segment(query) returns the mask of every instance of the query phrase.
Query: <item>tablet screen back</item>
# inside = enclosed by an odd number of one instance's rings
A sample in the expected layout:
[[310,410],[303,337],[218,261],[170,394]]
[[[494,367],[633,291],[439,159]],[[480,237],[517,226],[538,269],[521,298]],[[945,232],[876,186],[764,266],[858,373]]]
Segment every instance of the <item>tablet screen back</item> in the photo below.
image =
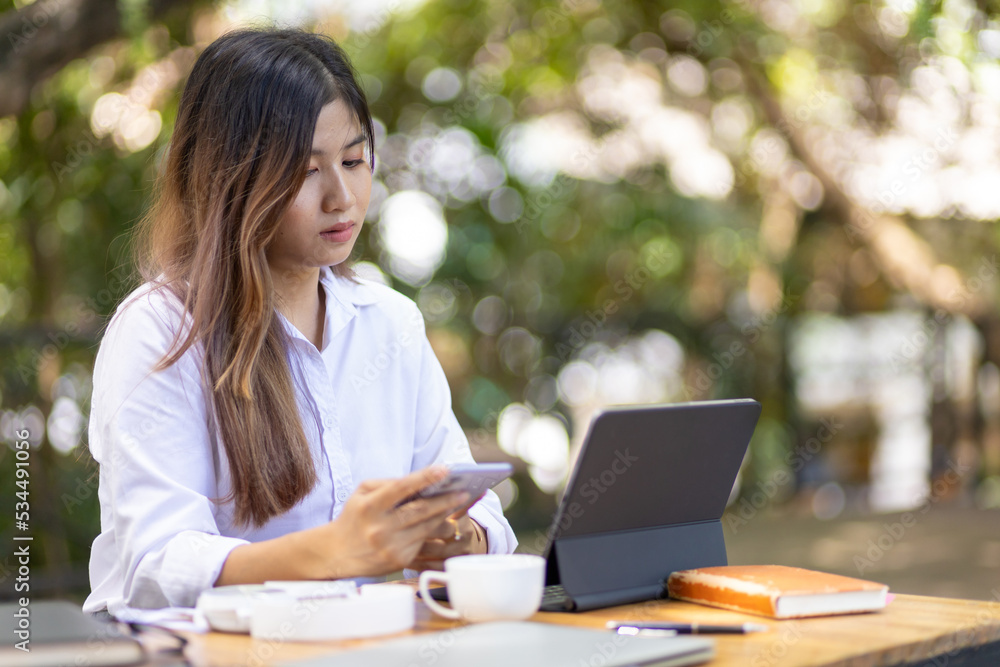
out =
[[560,506],[555,537],[567,537],[720,519],[722,515],[760,413],[760,404],[751,399],[740,399],[607,409],[593,421]]

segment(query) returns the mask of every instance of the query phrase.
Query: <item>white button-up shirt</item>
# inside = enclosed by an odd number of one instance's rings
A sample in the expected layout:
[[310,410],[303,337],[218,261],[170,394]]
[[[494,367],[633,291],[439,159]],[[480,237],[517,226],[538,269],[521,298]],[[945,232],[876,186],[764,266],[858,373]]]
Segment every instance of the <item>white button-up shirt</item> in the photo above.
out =
[[[210,398],[201,382],[202,347],[192,345],[178,362],[161,371],[152,370],[168,350],[184,318],[182,305],[169,292],[144,286],[131,295],[118,310],[107,329],[96,360],[89,435],[91,452],[100,465],[99,493],[102,531],[93,544],[90,566],[91,593],[84,605],[84,611],[133,607],[193,606],[200,592],[213,586],[232,548],[316,526],[337,518],[350,495],[364,479],[399,477],[432,464],[473,461],[466,438],[452,410],[446,377],[427,339],[422,316],[413,302],[388,287],[362,280],[351,282],[323,269],[320,279],[326,293],[326,318],[320,351],[282,317],[291,344],[287,354],[304,432],[313,452],[317,481],[309,494],[292,509],[257,528],[234,525],[232,503],[223,502],[232,488],[225,450],[211,418]],[[487,530],[490,553],[511,553],[517,543],[495,494],[490,492],[470,509],[468,515]]]

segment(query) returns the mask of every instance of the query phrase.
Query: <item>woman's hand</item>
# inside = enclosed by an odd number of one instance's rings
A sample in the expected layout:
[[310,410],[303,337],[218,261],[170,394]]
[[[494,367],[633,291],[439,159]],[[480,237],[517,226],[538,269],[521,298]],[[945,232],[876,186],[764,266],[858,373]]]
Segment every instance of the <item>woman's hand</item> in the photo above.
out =
[[467,515],[468,506],[451,516],[423,545],[416,557],[406,568],[418,570],[444,570],[443,564],[445,559],[453,556],[469,554],[484,554],[488,552],[487,531]]
[[[230,552],[215,585],[251,583],[283,579],[333,579],[383,575],[409,566],[421,553],[427,544],[443,536],[453,537],[455,533],[452,518],[458,520],[462,536],[463,553],[469,553],[476,535],[465,512],[471,503],[467,492],[454,493],[402,503],[417,492],[447,476],[447,467],[434,466],[397,479],[363,481],[346,503],[340,516],[329,523],[262,542],[241,545]],[[448,555],[455,555],[452,547],[447,550]]]
[[468,504],[469,496],[464,492],[446,494],[430,498],[422,498],[400,504],[418,491],[444,478],[448,469],[441,467],[431,467],[399,479],[379,480],[365,480],[345,504],[343,512],[335,521],[328,524],[330,552],[339,556],[325,578],[337,578],[380,575],[401,569],[414,560],[428,540],[446,531],[453,535],[449,522],[449,516]]

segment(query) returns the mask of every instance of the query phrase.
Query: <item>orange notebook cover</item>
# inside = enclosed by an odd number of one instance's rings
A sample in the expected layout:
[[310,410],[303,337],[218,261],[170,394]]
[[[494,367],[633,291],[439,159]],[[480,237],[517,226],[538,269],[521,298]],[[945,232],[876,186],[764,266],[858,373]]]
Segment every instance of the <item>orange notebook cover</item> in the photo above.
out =
[[710,567],[674,572],[668,578],[668,591],[671,598],[776,618],[792,618],[873,611],[884,608],[887,601],[888,586],[882,584],[805,569],[776,565]]

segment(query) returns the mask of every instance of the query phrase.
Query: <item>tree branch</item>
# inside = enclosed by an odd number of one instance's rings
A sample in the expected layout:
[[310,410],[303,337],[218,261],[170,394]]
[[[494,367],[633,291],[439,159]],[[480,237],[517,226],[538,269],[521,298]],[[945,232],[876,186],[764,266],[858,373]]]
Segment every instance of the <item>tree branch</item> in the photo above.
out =
[[[872,211],[858,204],[847,195],[831,172],[815,154],[795,123],[791,122],[759,73],[745,62],[738,59],[750,93],[758,100],[769,123],[785,135],[793,154],[820,180],[825,192],[824,207],[842,224],[850,241],[864,243],[872,252],[886,277],[898,287],[908,291],[924,304],[949,312],[974,315],[986,308],[981,294],[965,294],[960,274],[956,270],[939,262],[931,245],[912,230],[900,216]],[[955,294],[962,294],[963,299],[956,299]]]
[[[25,8],[0,15],[0,90],[4,91],[0,99],[0,117],[19,114],[27,108],[34,86],[47,80],[70,62],[85,55],[92,49],[124,34],[117,0],[39,0]],[[149,4],[150,19],[159,19],[175,7],[195,4],[192,0],[151,0]]]

